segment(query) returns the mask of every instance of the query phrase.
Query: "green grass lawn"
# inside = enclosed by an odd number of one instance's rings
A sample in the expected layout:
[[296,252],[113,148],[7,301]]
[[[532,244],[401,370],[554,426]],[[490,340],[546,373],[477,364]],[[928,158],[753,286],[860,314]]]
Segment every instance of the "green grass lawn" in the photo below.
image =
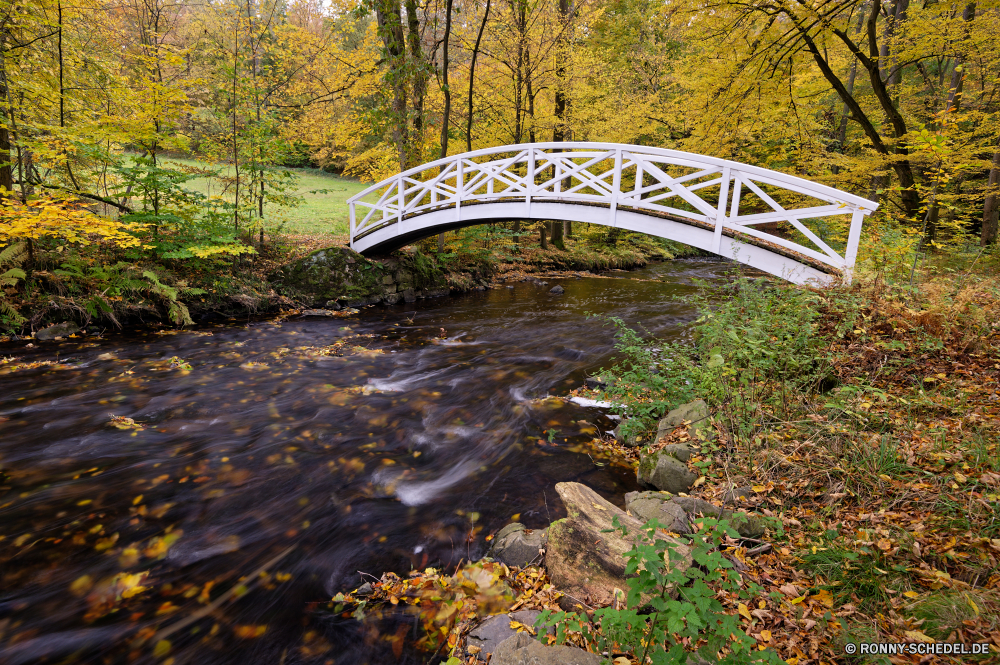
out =
[[[302,198],[302,203],[293,207],[277,207],[265,208],[265,215],[272,230],[279,230],[288,234],[345,234],[349,232],[349,209],[346,203],[347,199],[369,186],[356,180],[331,174],[318,169],[304,168],[290,168],[297,178],[294,193]],[[226,174],[231,173],[232,165],[213,163],[188,158],[166,157],[162,162],[215,170]],[[223,183],[214,178],[197,178],[186,183],[187,188],[210,195],[222,195]],[[322,194],[316,190],[326,190]]]

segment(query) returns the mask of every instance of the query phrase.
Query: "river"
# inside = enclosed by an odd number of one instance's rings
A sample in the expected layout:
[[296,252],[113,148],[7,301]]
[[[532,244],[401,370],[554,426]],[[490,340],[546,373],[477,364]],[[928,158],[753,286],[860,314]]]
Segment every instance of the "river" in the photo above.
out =
[[[50,662],[299,663],[421,663],[429,656],[407,649],[399,661],[384,642],[363,639],[358,623],[324,610],[331,594],[360,586],[363,575],[455,564],[484,555],[487,536],[517,516],[531,529],[566,516],[552,486],[570,480],[586,484],[619,505],[636,484],[632,470],[588,456],[585,443],[615,425],[603,409],[550,398],[565,396],[613,356],[613,328],[585,314],[614,315],[664,337],[682,336],[696,312],[684,297],[699,291],[693,279],[724,282],[728,265],[710,260],[682,260],[604,278],[548,279],[548,287],[529,282],[389,308],[370,307],[348,318],[303,318],[214,327],[185,332],[113,334],[26,346],[24,342],[0,345],[0,433],[0,662],[14,664]],[[172,649],[153,655],[151,637],[240,586],[212,612],[168,636]],[[280,555],[267,578],[239,580]],[[556,283],[566,288],[562,296],[548,293]]]

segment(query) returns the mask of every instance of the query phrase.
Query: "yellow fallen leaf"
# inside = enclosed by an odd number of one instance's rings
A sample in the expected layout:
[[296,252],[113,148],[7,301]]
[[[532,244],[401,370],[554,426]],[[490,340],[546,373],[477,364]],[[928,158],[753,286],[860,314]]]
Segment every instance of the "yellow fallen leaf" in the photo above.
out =
[[772,635],[770,631],[765,629],[761,631],[760,636],[761,634],[761,639],[765,642],[770,642],[772,639]]
[[805,599],[805,596],[801,596],[788,601],[792,604],[798,604],[802,603]]
[[161,658],[169,653],[171,649],[171,643],[167,640],[160,640],[155,646],[153,652],[155,657]]
[[745,604],[741,603],[738,606],[738,610],[739,614],[748,620],[752,620],[752,616],[751,616],[748,608]]
[[904,596],[908,598],[915,598],[919,597],[919,593],[912,591],[908,591],[903,593]]
[[766,487],[762,485],[753,485],[751,489],[755,492],[762,492],[766,491]]
[[701,476],[694,482],[693,487],[698,487],[702,485],[706,482],[706,478],[705,476]]
[[919,631],[915,630],[908,631],[904,631],[904,635],[910,640],[922,642],[931,643],[935,641],[934,639]]
[[71,593],[76,596],[83,596],[92,588],[93,584],[92,578],[87,574],[76,579],[70,586]]
[[891,482],[893,479],[889,476],[885,474],[879,474],[879,478],[887,482]]
[[963,474],[959,472],[955,472],[954,477],[957,482],[961,484],[966,482],[967,481],[967,477]]

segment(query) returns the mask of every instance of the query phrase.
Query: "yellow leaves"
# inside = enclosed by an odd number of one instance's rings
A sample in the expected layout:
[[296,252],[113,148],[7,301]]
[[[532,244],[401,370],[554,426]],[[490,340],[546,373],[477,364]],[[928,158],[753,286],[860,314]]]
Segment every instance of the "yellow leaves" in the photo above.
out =
[[139,431],[143,430],[147,427],[142,423],[138,423],[131,418],[118,416],[109,413],[111,419],[110,424],[117,429]]
[[157,642],[153,650],[153,655],[158,658],[162,658],[170,653],[172,646],[169,641],[164,639]]
[[907,591],[902,594],[902,595],[907,598],[913,599],[919,597],[919,593],[912,591]]
[[954,475],[955,481],[960,484],[964,484],[967,480],[966,476],[960,472],[955,472]]
[[234,627],[233,631],[236,636],[242,639],[254,639],[263,636],[267,629],[267,625],[238,625]]
[[738,612],[740,615],[748,620],[753,620],[751,615],[748,606],[742,603],[738,603]]
[[138,564],[139,560],[139,551],[135,546],[131,546],[124,549],[119,559],[119,564],[124,568],[129,568]]
[[529,634],[534,636],[536,633],[535,629],[520,622],[511,619],[510,624],[510,628],[518,632],[525,632]]
[[163,558],[166,554],[171,546],[180,538],[183,532],[179,530],[167,534],[161,537],[157,537],[150,540],[149,544],[142,553],[148,558]]
[[135,573],[137,574],[120,573],[114,577],[114,587],[117,598],[128,599],[145,591],[149,588],[141,585],[148,575],[148,572]]
[[95,550],[99,552],[103,552],[113,547],[119,538],[119,534],[116,532],[110,537],[98,540],[95,546]]
[[917,630],[908,630],[904,632],[904,634],[908,640],[919,642],[932,643],[936,641],[934,639],[921,632]]
[[138,229],[139,225],[124,223],[93,214],[71,196],[47,193],[30,199],[25,205],[13,197],[0,200],[0,245],[14,238],[33,239],[47,237],[59,239],[72,243],[87,244],[94,241],[108,241],[120,247],[131,247],[139,245],[139,240],[129,232]]
[[70,592],[75,596],[80,597],[85,595],[93,586],[93,581],[90,575],[84,575],[73,581],[70,586]]

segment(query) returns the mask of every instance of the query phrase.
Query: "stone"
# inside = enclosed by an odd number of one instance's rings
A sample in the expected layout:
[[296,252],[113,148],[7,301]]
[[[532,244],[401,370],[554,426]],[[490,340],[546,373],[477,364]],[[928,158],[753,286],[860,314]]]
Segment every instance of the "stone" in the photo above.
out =
[[584,382],[586,387],[592,389],[603,389],[608,387],[608,383],[601,377],[586,377]]
[[[487,618],[477,627],[469,633],[466,641],[467,649],[470,655],[474,653],[479,659],[484,661],[495,652],[501,643],[517,634],[516,630],[510,626],[511,621],[516,621],[526,626],[532,626],[541,612],[533,610],[522,610],[516,612],[494,615]],[[550,627],[547,632],[555,635],[555,627]],[[479,650],[471,649],[467,647],[477,647]]]
[[555,295],[559,295],[563,294],[565,290],[564,289],[561,285],[556,285],[551,290],[550,288],[549,293]]
[[335,300],[330,300],[325,303],[324,308],[335,311],[340,311],[342,308],[340,304]]
[[669,453],[659,451],[649,455],[642,456],[637,470],[637,478],[640,484],[676,494],[688,492],[698,477],[689,470],[685,464]]
[[506,526],[497,533],[488,552],[487,556],[510,567],[524,567],[532,563],[541,561],[540,554],[546,543],[546,530],[528,530],[523,524],[515,522]]
[[665,530],[681,534],[687,534],[691,532],[688,515],[682,507],[672,502],[673,495],[665,492],[642,491],[640,492],[630,492],[625,495],[626,507],[629,513],[644,523],[653,519],[658,520]]
[[52,340],[58,337],[65,337],[69,335],[74,334],[81,329],[75,322],[68,321],[55,324],[36,332],[34,336],[36,340],[47,341]]
[[730,488],[723,496],[723,501],[728,504],[729,503],[738,504],[742,501],[748,498],[754,494],[752,487],[748,486]]
[[689,422],[688,433],[693,440],[710,441],[714,439],[715,434],[708,419],[710,415],[707,404],[700,399],[689,403],[681,405],[672,410],[658,422],[656,439],[658,440],[686,422]]
[[649,443],[648,436],[634,433],[626,437],[622,432],[622,425],[630,421],[626,421],[618,424],[614,429],[613,433],[618,444],[627,447],[634,447]]
[[360,597],[370,596],[373,592],[373,588],[370,582],[366,582],[354,592],[354,595]]
[[301,315],[305,317],[330,317],[334,315],[332,311],[325,309],[308,309],[302,311]]
[[743,538],[758,538],[764,534],[764,525],[759,516],[721,508],[700,498],[675,496],[668,492],[657,492],[647,491],[627,493],[625,499],[628,512],[645,522],[651,519],[657,519],[669,531],[681,534],[691,533],[691,522],[699,516],[728,520],[730,524]]
[[416,301],[416,296],[413,288],[408,288],[404,290],[403,289],[402,294],[403,298],[406,303],[411,303]]
[[387,286],[389,285],[393,285],[395,281],[392,275],[384,275],[382,278],[382,284]]
[[387,295],[383,298],[383,302],[388,305],[394,305],[399,303],[403,301],[403,296],[398,293],[392,293]]
[[[574,605],[599,606],[611,604],[616,597],[627,592],[628,583],[625,577],[625,553],[632,548],[637,537],[642,531],[643,523],[603,498],[591,489],[579,483],[564,482],[556,484],[556,490],[565,505],[568,517],[550,524],[545,554],[545,564],[551,581],[565,596],[561,603],[565,609],[572,609]],[[682,556],[685,569],[690,563],[690,549],[678,540],[661,533],[663,539],[673,544]],[[615,517],[627,530],[627,536],[615,528],[612,522]]]
[[660,449],[662,451],[671,455],[680,461],[686,463],[691,459],[692,451],[687,445],[681,444],[669,444]]
[[546,646],[526,633],[518,633],[499,644],[490,661],[490,665],[599,665],[602,661],[600,656],[575,647],[563,646]]

